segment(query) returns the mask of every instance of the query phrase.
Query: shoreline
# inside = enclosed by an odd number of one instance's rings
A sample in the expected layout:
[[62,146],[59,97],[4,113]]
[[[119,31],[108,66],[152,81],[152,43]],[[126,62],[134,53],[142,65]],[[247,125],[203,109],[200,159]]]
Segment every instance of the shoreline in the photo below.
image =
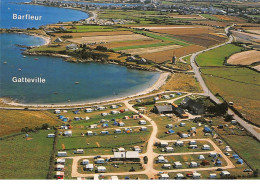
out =
[[10,101],[10,98],[0,98],[4,104],[8,105],[9,106],[20,107],[24,107],[43,108],[54,109],[62,107],[82,107],[95,104],[103,104],[111,102],[122,101],[126,99],[132,98],[145,95],[150,93],[156,90],[160,90],[158,89],[165,84],[168,77],[171,73],[167,72],[162,72],[156,82],[151,86],[144,90],[135,94],[134,94],[127,96],[116,98],[109,98],[102,101],[93,101],[87,102],[83,101],[79,103],[69,103],[67,104],[63,103],[59,104],[59,103],[55,105],[56,104],[27,104],[19,103],[12,101]]

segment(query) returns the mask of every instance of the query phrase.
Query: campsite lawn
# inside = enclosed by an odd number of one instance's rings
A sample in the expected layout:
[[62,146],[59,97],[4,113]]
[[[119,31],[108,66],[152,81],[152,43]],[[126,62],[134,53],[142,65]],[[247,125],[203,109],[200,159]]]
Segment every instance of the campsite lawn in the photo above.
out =
[[203,67],[206,66],[223,66],[225,61],[225,58],[227,58],[233,54],[236,53],[241,52],[243,48],[239,46],[237,46],[233,44],[227,44],[227,45],[205,52],[197,56],[196,60],[199,66]]
[[71,159],[66,159],[66,161],[64,171],[64,179],[66,179],[67,181],[67,179],[71,180],[72,179],[76,179],[71,177],[72,166],[73,160]]
[[0,136],[5,136],[14,133],[18,133],[20,132],[22,128],[26,127],[31,128],[35,128],[36,126],[40,126],[45,123],[47,123],[51,125],[56,125],[60,123],[56,118],[46,111],[34,111],[14,110],[0,110],[0,128],[1,128],[0,132]]
[[[178,168],[181,170],[182,169],[190,168],[189,165],[190,162],[193,161],[199,163],[201,163],[203,160],[198,159],[199,155],[195,154],[197,155],[186,155],[168,156],[164,156],[168,161],[168,163],[156,163],[156,158],[155,161],[154,168],[158,170],[164,170],[177,169],[173,167],[173,163],[177,161],[180,161],[178,162],[182,163],[182,168]],[[216,166],[214,164],[215,162],[210,161],[214,158],[210,157],[209,158],[209,154],[203,154],[205,158],[210,164],[211,165],[204,165],[206,166],[200,165],[199,167],[201,168],[212,167]],[[218,156],[218,159],[222,161],[222,165],[217,167],[225,166],[227,165],[226,160],[225,162],[224,158],[219,158]],[[168,169],[162,168],[163,164],[170,164],[172,165],[170,169]]]
[[131,147],[136,146],[136,145],[145,147],[145,146],[150,135],[150,131],[144,131],[140,132],[134,132],[130,134],[112,134],[106,135],[88,136],[80,137],[82,136],[63,137],[59,137],[58,144],[58,150],[62,150],[62,145],[63,143],[65,147],[65,151],[67,151],[69,155],[73,155],[73,151],[79,148],[80,149],[84,149],[85,152],[84,155],[93,155],[108,154],[112,154],[112,148],[124,147],[126,149],[130,150]]
[[222,68],[209,68],[201,69],[202,73],[207,85],[214,94],[218,93],[228,102],[232,101],[234,103],[234,107],[241,113],[249,120],[253,122],[260,127],[259,109],[260,101],[259,95],[260,89],[260,78],[259,73],[256,72],[247,68],[232,68],[224,67]]
[[53,142],[53,138],[47,138],[47,133],[52,133],[55,131],[49,130],[45,131],[41,131],[34,133],[29,133],[30,140],[26,140],[25,136],[24,134],[8,138],[0,141],[0,147],[1,151],[0,156],[1,161],[0,164],[0,179],[46,179],[49,167],[50,156],[52,151]]

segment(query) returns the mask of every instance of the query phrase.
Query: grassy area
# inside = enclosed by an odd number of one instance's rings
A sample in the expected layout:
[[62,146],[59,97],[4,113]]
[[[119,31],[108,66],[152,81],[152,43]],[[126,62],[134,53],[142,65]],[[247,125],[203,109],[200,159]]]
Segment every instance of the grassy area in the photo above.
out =
[[66,161],[64,171],[64,179],[67,179],[65,180],[69,179],[69,180],[73,179],[71,176],[72,166],[73,160],[71,159],[66,159]]
[[189,44],[173,38],[171,37],[169,37],[161,35],[156,34],[146,31],[140,30],[136,30],[135,33],[144,35],[151,38],[161,40],[164,42],[169,42],[173,44],[184,46],[188,46]]
[[219,93],[227,102],[234,101],[234,107],[243,114],[246,118],[260,126],[259,109],[260,101],[259,97],[260,87],[260,77],[258,73],[254,71],[247,68],[228,68],[225,67],[221,68],[210,68],[202,69],[203,77],[205,79],[206,83],[211,90],[214,94]]
[[11,134],[20,132],[22,128],[26,127],[31,128],[35,128],[36,126],[40,126],[45,123],[47,123],[51,125],[56,125],[60,123],[57,119],[52,116],[46,111],[34,111],[14,110],[0,110],[0,128],[1,128],[0,132],[0,136],[3,136]]
[[111,48],[115,51],[126,50],[130,49],[145,48],[154,47],[167,46],[176,44],[174,43],[155,43],[155,44],[139,45],[127,46],[123,47]]
[[26,140],[25,135],[20,135],[3,140],[1,140],[0,145],[1,152],[0,155],[1,162],[0,163],[0,179],[46,179],[47,174],[48,172],[50,156],[52,151],[53,138],[47,138],[47,133],[53,133],[54,131],[49,130],[47,131],[42,131],[35,133],[29,133],[29,139],[31,140]]
[[72,28],[68,29],[68,31],[77,32],[108,32],[117,31],[121,31],[130,30],[126,28],[122,28],[114,26],[100,26],[86,25],[88,26],[84,25],[82,26],[78,26],[70,27]]
[[202,16],[209,20],[218,21],[224,21],[212,15],[208,14],[201,14]]
[[204,66],[223,66],[226,58],[227,58],[233,54],[239,52],[241,52],[243,48],[232,44],[228,44],[228,45],[223,46],[203,53],[197,56],[196,60],[199,66],[203,67]]
[[64,51],[67,49],[64,47],[54,47],[44,46],[40,46],[32,49],[30,49],[30,52],[57,52]]
[[171,76],[171,78],[166,82],[167,83],[160,88],[161,91],[166,90],[189,92],[202,92],[202,90],[199,83],[198,83],[194,77],[194,75],[190,74],[180,73],[176,73]]

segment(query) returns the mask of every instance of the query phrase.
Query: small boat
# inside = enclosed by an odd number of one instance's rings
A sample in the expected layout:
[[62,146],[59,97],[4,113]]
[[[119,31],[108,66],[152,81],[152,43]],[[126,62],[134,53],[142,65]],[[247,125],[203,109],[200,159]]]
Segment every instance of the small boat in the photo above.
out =
[[75,82],[75,84],[79,84],[79,82]]
[[36,60],[38,60],[38,58],[33,59]]
[[6,60],[5,62],[4,60],[3,64],[7,64]]
[[26,56],[23,56],[23,58],[26,58]]
[[17,70],[22,71],[22,69],[20,68]]

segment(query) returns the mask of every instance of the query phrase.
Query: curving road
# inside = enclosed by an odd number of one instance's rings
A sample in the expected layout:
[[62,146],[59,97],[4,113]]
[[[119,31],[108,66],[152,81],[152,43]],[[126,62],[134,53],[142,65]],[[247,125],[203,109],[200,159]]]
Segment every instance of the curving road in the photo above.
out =
[[[209,90],[209,89],[206,84],[201,75],[200,69],[197,64],[196,61],[196,57],[200,54],[207,51],[232,43],[233,39],[233,37],[231,34],[228,41],[222,44],[209,48],[193,54],[192,55],[190,59],[190,62],[193,69],[196,77],[202,88],[205,93],[206,96],[208,96],[214,101],[218,104],[222,102]],[[253,126],[241,118],[236,114],[229,108],[228,110],[228,114],[233,115],[233,118],[242,126],[255,137],[260,141],[260,133],[259,133],[256,131],[255,131]],[[228,34],[229,30],[233,25],[232,26],[226,27],[225,30],[226,34]]]

